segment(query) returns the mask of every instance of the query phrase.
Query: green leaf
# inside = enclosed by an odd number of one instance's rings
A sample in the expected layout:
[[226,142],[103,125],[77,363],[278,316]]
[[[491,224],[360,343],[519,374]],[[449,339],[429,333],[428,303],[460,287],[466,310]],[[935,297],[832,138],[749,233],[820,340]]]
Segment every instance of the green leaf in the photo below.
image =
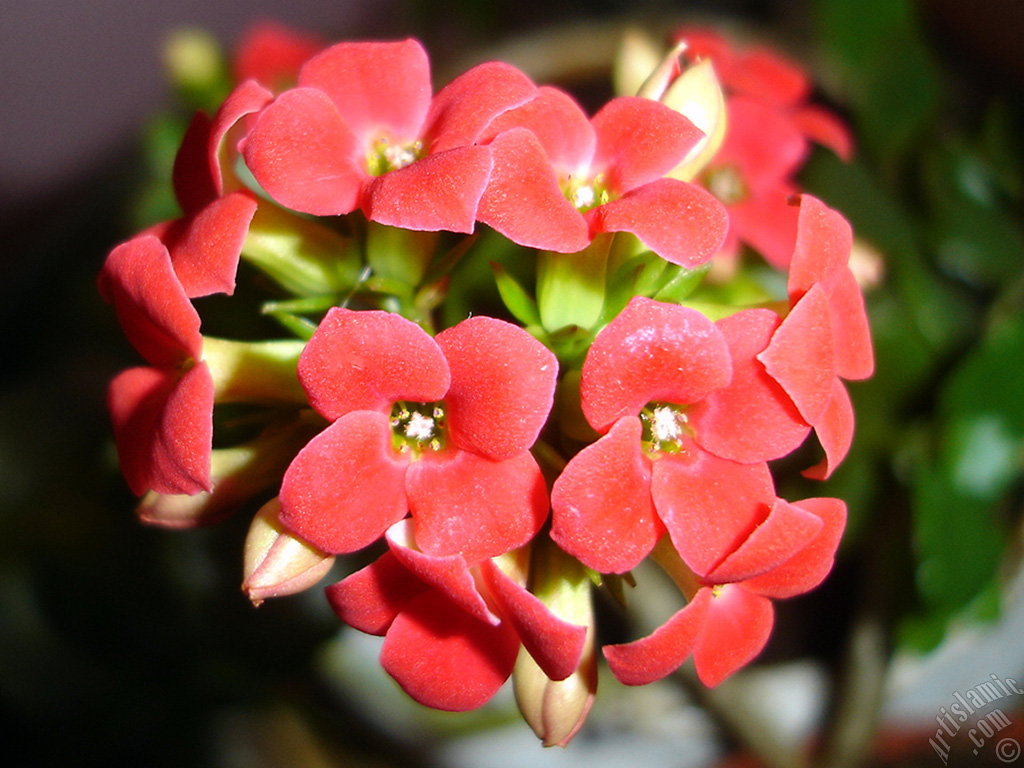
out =
[[519,283],[506,271],[502,265],[492,261],[491,266],[494,276],[495,282],[502,300],[509,312],[525,326],[541,326],[541,318],[535,301]]

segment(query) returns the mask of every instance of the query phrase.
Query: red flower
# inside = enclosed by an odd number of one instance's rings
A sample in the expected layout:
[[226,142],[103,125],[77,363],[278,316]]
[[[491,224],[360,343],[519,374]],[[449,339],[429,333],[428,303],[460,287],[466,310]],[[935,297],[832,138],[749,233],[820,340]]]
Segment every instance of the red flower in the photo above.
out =
[[390,551],[366,568],[327,588],[327,597],[338,616],[348,624],[367,633],[385,636],[381,657],[382,665],[411,697],[422,704],[443,710],[460,711],[479,707],[494,695],[511,673],[522,644],[552,680],[563,680],[576,670],[586,637],[586,628],[563,622],[489,558],[471,565],[462,555],[434,556],[418,550],[408,520],[389,528],[387,539]]
[[[574,456],[554,485],[551,496],[553,515],[552,539],[590,568],[604,572],[624,572],[639,564],[666,531],[685,562],[697,572],[708,572],[739,538],[760,524],[777,499],[766,461],[787,454],[803,440],[809,430],[779,386],[767,375],[754,356],[764,349],[778,320],[770,311],[742,312],[715,324],[695,310],[638,297],[595,338],[582,368],[581,397],[585,418],[603,437]],[[691,535],[696,526],[705,531],[699,536]]]
[[122,471],[132,491],[139,495],[150,489],[166,494],[191,494],[210,489],[210,462],[214,384],[208,366],[201,361],[202,343],[199,317],[175,273],[168,250],[155,236],[143,234],[115,248],[107,258],[97,284],[104,298],[113,305],[125,334],[150,365],[126,370],[113,379],[107,396]]
[[297,455],[285,475],[281,489],[282,523],[318,548],[329,553],[354,552],[379,538],[386,529],[412,512],[418,546],[431,556],[463,555],[469,564],[510,551],[530,541],[547,516],[548,502],[543,477],[529,450],[546,420],[552,401],[558,365],[552,353],[520,328],[499,320],[476,315],[432,338],[415,324],[397,315],[378,311],[334,309],[329,312],[299,359],[299,377],[314,408],[332,423]]
[[298,87],[285,92],[263,111],[244,145],[245,160],[263,189],[284,206],[315,215],[343,214],[359,208],[374,222],[416,230],[472,231],[478,202],[491,171],[491,149],[473,145],[492,117],[531,98],[536,88],[520,71],[501,63],[483,64],[462,75],[432,98],[428,55],[416,41],[342,44],[330,47],[308,61],[299,72]]
[[772,629],[774,612],[770,599],[791,597],[816,587],[830,571],[846,519],[846,506],[838,499],[815,497],[792,505],[778,499],[767,518],[746,537],[740,540],[710,572],[696,572],[689,602],[651,635],[631,643],[607,646],[603,650],[613,673],[621,682],[632,685],[647,684],[672,673],[692,652],[697,673],[704,685],[714,686],[754,658],[763,649]]
[[766,350],[758,356],[771,376],[782,386],[806,422],[813,425],[825,451],[824,461],[807,472],[810,477],[826,478],[845,456],[852,441],[854,425],[852,406],[842,379],[858,380],[871,377],[874,365],[871,336],[862,293],[848,264],[852,243],[852,233],[848,223],[837,213],[812,196],[802,195],[800,204],[798,236],[789,274],[788,290],[791,309],[773,336]]
[[719,249],[727,227],[726,212],[713,197],[694,185],[663,177],[677,165],[702,135],[684,116],[656,102],[639,98],[621,98],[611,101],[590,120],[567,94],[545,86],[533,100],[494,119],[487,132],[494,155],[494,168],[477,217],[520,245],[567,253],[582,250],[597,233],[625,231],[635,234],[645,245],[669,261],[691,267],[703,263]]
[[846,160],[852,152],[852,139],[846,126],[833,113],[808,103],[812,85],[801,68],[770,50],[756,48],[743,52],[736,50],[723,37],[704,29],[681,30],[675,37],[687,43],[686,56],[692,60],[711,59],[727,95],[727,128],[723,145],[703,174],[704,184],[728,206],[731,226],[725,252],[734,254],[740,242],[750,246],[778,268],[786,269],[796,237],[796,213],[787,203],[788,197],[797,191],[792,178],[806,160],[812,141],[825,145]]
[[270,20],[254,24],[246,31],[234,52],[231,63],[235,82],[243,82],[251,79],[276,92],[294,84],[301,66],[311,57],[326,46],[318,36],[304,34]]
[[222,164],[231,164],[231,157],[223,158],[225,140],[232,127],[242,118],[258,110],[270,100],[271,94],[252,80],[238,87],[225,101],[212,120],[204,112],[197,113],[186,132],[176,157],[173,172],[175,195],[183,211],[183,217],[151,227],[147,232],[157,235],[167,246],[175,272],[189,298],[218,293],[233,293],[238,262],[243,243],[257,206],[255,197],[247,190],[226,191]]

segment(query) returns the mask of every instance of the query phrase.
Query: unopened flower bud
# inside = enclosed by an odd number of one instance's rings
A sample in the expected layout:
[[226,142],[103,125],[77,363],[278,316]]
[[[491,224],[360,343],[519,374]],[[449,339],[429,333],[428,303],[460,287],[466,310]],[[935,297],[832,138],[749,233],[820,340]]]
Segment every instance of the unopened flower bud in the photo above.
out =
[[554,681],[549,679],[525,649],[520,651],[513,673],[515,695],[522,715],[546,747],[553,746],[566,746],[584,724],[596,694],[597,680],[597,669],[594,649],[593,626],[588,629],[586,645],[577,670],[564,680]]
[[724,139],[726,127],[726,110],[724,94],[710,59],[706,59],[688,67],[674,80],[661,97],[660,101],[686,117],[706,135],[693,147],[681,164],[668,175],[685,181],[693,180],[716,154]]
[[280,502],[276,497],[263,506],[253,520],[244,546],[244,579],[242,588],[254,605],[259,605],[264,599],[297,593],[313,586],[325,576],[333,564],[335,558],[315,548],[285,530],[279,521]]
[[587,627],[586,641],[576,670],[565,679],[556,681],[549,678],[525,649],[520,651],[513,674],[515,695],[523,717],[546,746],[566,746],[583,725],[596,695],[597,669],[594,642],[594,621],[590,590],[590,581],[584,566],[549,542],[537,541],[534,546],[533,570],[534,593],[557,617],[574,624]]
[[641,91],[664,60],[662,45],[648,33],[636,28],[628,28],[624,33],[613,64],[613,77],[615,94],[622,96],[631,96],[638,95],[657,100],[657,96],[651,96]]

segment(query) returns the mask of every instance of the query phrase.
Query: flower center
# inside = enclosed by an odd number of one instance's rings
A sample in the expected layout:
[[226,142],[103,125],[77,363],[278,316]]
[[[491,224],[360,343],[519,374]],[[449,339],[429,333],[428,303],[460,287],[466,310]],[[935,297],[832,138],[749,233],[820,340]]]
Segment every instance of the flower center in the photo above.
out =
[[563,193],[578,211],[584,212],[609,202],[610,196],[608,191],[603,184],[603,175],[599,174],[592,179],[588,179],[571,175],[562,184]]
[[444,448],[447,436],[445,415],[442,403],[406,403],[401,401],[394,404],[391,411],[390,420],[393,447],[400,453],[410,454],[414,458],[418,458],[426,451],[438,452]]
[[373,145],[367,156],[367,166],[369,174],[373,176],[380,176],[390,171],[399,169],[411,164],[421,157],[423,146],[421,141],[402,143],[392,142],[386,135],[380,137]]
[[750,195],[739,170],[731,165],[709,170],[706,177],[706,186],[709,191],[724,204],[731,205],[742,202]]
[[668,403],[650,403],[640,411],[642,426],[642,446],[647,453],[682,453],[685,449],[687,440],[694,436],[693,428],[689,425],[684,406]]

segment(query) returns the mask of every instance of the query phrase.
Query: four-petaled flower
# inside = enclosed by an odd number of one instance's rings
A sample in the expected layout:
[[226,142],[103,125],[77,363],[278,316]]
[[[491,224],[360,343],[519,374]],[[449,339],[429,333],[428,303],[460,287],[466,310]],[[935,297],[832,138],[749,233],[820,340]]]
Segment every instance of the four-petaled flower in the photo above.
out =
[[368,633],[386,636],[381,655],[382,665],[412,698],[431,707],[453,711],[473,709],[488,701],[512,673],[521,644],[553,681],[565,679],[577,669],[588,629],[559,619],[518,580],[502,571],[502,564],[515,573],[524,570],[515,565],[519,553],[472,561],[459,554],[445,556],[431,555],[419,550],[409,519],[391,526],[386,535],[389,551],[369,566],[327,588],[328,599],[338,616],[349,625]]
[[554,354],[516,325],[483,316],[472,317],[432,338],[417,325],[393,313],[332,308],[299,359],[299,377],[313,407],[332,423],[299,453],[286,473],[281,488],[281,522],[319,549],[336,554],[356,551],[378,539],[390,526],[412,513],[418,547],[434,556],[461,554],[470,563],[503,554],[527,543],[538,532],[548,512],[547,490],[538,464],[529,452],[551,409],[558,366]]
[[718,250],[727,231],[726,210],[709,193],[691,184],[666,177],[703,135],[686,117],[663,105],[644,98],[626,97],[612,100],[590,120],[568,94],[543,86],[533,100],[494,119],[486,133],[494,154],[494,168],[477,217],[518,244],[559,252],[579,252],[599,233],[624,231],[636,235],[646,246],[670,262],[693,268],[706,261]]
[[208,366],[201,359],[203,342],[200,332],[200,318],[175,273],[168,250],[156,236],[143,234],[115,248],[107,258],[98,281],[99,292],[113,305],[124,332],[149,365],[126,370],[113,379],[108,390],[108,400],[121,469],[132,491],[138,496],[150,489],[167,494],[209,492],[213,425],[214,381]]
[[344,214],[360,208],[371,221],[414,230],[473,231],[477,206],[492,170],[491,150],[475,143],[492,118],[532,97],[537,89],[527,77],[509,65],[494,62],[480,65],[459,76],[433,98],[427,54],[416,41],[342,44],[330,47],[308,61],[299,72],[298,87],[285,92],[263,110],[244,143],[245,161],[264,190],[279,203],[295,210],[318,215]]
[[705,685],[714,686],[753,659],[765,647],[775,618],[771,599],[788,598],[811,590],[829,573],[847,517],[844,502],[831,498],[812,498],[793,504],[778,499],[765,519],[738,540],[711,569],[687,573],[688,603],[650,635],[630,643],[607,646],[602,650],[614,675],[622,682],[633,685],[647,684],[674,672],[692,652],[698,676]]
[[812,140],[829,148],[845,160],[852,154],[852,140],[848,129],[834,113],[810,103],[811,83],[801,67],[762,47],[741,52],[715,32],[703,29],[684,29],[677,32],[675,38],[686,43],[685,56],[692,61],[710,59],[726,91],[727,128],[723,144],[702,175],[703,183],[729,207],[730,231],[723,252],[735,254],[741,242],[747,244],[780,270],[787,267],[796,236],[796,212],[786,200],[798,191],[794,176],[808,156]]
[[596,571],[621,573],[631,569],[647,556],[666,531],[685,562],[697,572],[707,571],[722,558],[734,541],[762,521],[777,501],[766,461],[785,455],[801,443],[809,430],[780,387],[769,377],[754,356],[765,348],[778,319],[766,309],[741,312],[714,324],[698,311],[637,296],[595,339],[584,362],[580,389],[584,417],[603,436],[572,458],[552,488],[552,537],[568,552]]

